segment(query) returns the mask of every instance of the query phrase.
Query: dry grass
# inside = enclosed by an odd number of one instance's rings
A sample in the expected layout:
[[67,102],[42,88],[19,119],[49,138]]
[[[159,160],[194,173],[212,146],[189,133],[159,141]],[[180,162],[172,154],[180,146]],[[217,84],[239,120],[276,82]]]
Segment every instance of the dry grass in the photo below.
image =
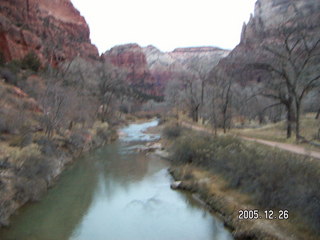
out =
[[[295,134],[293,131],[293,137],[289,139],[286,138],[286,121],[282,121],[277,123],[264,125],[258,128],[234,129],[231,130],[231,133],[234,134],[249,137],[262,139],[272,141],[287,143],[296,143],[294,135]],[[302,118],[301,123],[301,135],[308,140],[312,140],[312,141],[320,144],[320,140],[315,140],[316,134],[320,127],[320,120],[316,120],[314,114],[308,114]],[[303,146],[311,150],[319,150],[320,147],[313,146],[309,144],[303,144]]]
[[[318,161],[314,161],[308,157],[295,155],[287,152],[251,143],[244,143],[239,139],[232,137],[216,137],[206,136],[202,133],[197,134],[189,132],[174,140],[171,158],[174,163],[191,165],[205,169],[224,178],[228,184],[228,188],[237,191],[250,195],[254,204],[263,209],[288,209],[293,217],[289,220],[293,222],[298,221],[309,225],[309,228],[318,233],[318,224],[320,209],[316,202],[320,195],[319,194],[317,182],[320,175],[319,169],[320,166]],[[190,178],[197,176],[191,175]]]
[[273,221],[261,219],[253,220],[238,220],[239,210],[248,210],[259,209],[259,207],[253,204],[253,202],[250,196],[228,187],[228,183],[221,176],[194,166],[188,165],[182,165],[182,166],[171,168],[171,172],[175,179],[181,181],[181,188],[195,193],[201,197],[199,198],[207,204],[207,205],[231,230],[236,239],[306,239],[313,240],[317,239],[305,232],[299,232],[287,221],[275,220]]

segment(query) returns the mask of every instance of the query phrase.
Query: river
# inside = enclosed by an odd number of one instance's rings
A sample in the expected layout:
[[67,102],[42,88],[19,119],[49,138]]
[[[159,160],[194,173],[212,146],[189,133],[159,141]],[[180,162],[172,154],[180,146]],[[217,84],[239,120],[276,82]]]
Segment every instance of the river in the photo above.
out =
[[21,208],[17,214],[11,218],[11,227],[0,231],[0,240],[167,240],[229,240],[233,239],[230,233],[224,228],[222,223],[196,202],[187,194],[170,189],[171,177],[167,171],[169,163],[155,156],[142,154],[135,150],[145,143],[159,138],[159,135],[143,133],[147,128],[158,125],[157,119],[149,122],[138,124],[132,124],[121,129],[122,135],[118,141],[87,154],[78,160],[64,172],[56,185],[40,201]]

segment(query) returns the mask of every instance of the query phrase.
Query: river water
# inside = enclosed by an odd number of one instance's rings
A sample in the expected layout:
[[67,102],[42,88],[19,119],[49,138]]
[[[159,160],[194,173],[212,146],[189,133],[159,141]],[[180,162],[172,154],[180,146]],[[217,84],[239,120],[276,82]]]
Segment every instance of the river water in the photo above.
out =
[[99,149],[84,156],[63,173],[57,185],[49,191],[40,202],[28,205],[19,210],[19,213],[11,218],[11,227],[0,231],[0,240],[232,240],[231,234],[224,228],[223,224],[198,204],[187,194],[169,189],[172,180],[167,171],[169,163],[157,157],[143,154],[136,151],[142,144],[160,137],[157,135],[149,134],[142,132],[149,127],[158,125],[156,120],[150,122],[139,124],[132,124],[122,129],[122,136],[117,142]]

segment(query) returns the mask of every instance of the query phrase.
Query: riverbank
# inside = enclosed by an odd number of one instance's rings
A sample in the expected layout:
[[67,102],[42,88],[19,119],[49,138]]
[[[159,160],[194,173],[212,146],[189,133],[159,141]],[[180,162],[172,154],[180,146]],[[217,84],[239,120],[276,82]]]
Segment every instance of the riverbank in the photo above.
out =
[[89,129],[85,129],[75,127],[72,132],[68,131],[55,135],[49,138],[42,132],[38,132],[32,135],[31,139],[25,147],[20,144],[14,144],[16,136],[6,136],[6,141],[0,141],[0,152],[2,156],[0,160],[0,228],[9,225],[9,217],[13,214],[21,207],[27,203],[40,200],[49,188],[53,186],[61,174],[66,168],[70,164],[77,158],[83,154],[94,149],[116,140],[118,138],[117,132],[106,123],[97,122]]
[[[207,133],[188,130],[171,123],[164,128],[164,145],[170,153],[169,158],[173,165],[170,171],[176,182],[171,187],[192,192],[194,197],[202,202],[215,213],[217,213],[229,228],[236,239],[304,239],[317,240],[317,215],[318,210],[316,202],[308,200],[317,195],[317,187],[314,183],[318,177],[318,163],[312,159],[291,154],[254,143],[246,142],[236,138],[228,137],[214,137]],[[240,220],[240,210],[258,210],[261,218],[249,220]],[[288,210],[289,219],[281,220],[277,219],[267,220],[265,216],[265,210],[272,210],[275,216],[279,217],[279,210]]]
[[[193,193],[193,197],[204,204],[213,214],[218,216],[224,223],[227,228],[231,231],[234,238],[238,240],[247,239],[252,239],[267,240],[271,239],[278,240],[295,240],[300,239],[293,235],[288,229],[284,230],[284,225],[278,221],[274,220],[257,219],[253,220],[239,220],[239,210],[249,210],[260,209],[248,203],[248,196],[227,188],[226,182],[220,177],[201,169],[196,168],[188,165],[171,167],[169,171],[175,180],[174,188],[186,191]],[[263,214],[262,209],[259,214]]]
[[[160,151],[158,142],[159,135],[155,133],[145,133],[147,128],[158,125],[158,119],[153,121],[138,124],[134,123],[119,129],[125,134],[116,142],[91,152],[78,159],[76,163],[69,167],[61,176],[58,183],[43,197],[39,203],[31,204],[21,209],[18,215],[12,217],[12,223],[10,228],[0,230],[0,239],[6,240],[13,239],[31,239],[35,240],[52,239],[66,240],[73,239],[120,239],[124,240],[137,239],[166,239],[233,240],[232,236],[223,226],[222,222],[212,215],[203,206],[192,199],[191,195],[171,190],[170,186],[172,179],[167,170],[170,165],[169,162],[153,155]],[[140,151],[141,148],[146,150]]]

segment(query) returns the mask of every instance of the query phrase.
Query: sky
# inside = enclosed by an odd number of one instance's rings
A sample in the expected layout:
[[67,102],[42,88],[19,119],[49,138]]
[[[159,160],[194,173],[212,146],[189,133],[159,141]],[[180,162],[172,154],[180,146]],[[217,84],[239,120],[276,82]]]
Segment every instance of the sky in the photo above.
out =
[[254,10],[254,5],[256,0],[154,0],[72,0],[73,4],[85,18],[90,28],[90,36],[92,43],[96,45],[100,53],[102,53],[116,45],[131,43],[137,43],[141,46],[153,45],[163,51],[171,51],[178,47],[205,46],[214,46],[226,49],[233,49],[240,41],[241,30],[244,22],[248,22],[250,15]]

